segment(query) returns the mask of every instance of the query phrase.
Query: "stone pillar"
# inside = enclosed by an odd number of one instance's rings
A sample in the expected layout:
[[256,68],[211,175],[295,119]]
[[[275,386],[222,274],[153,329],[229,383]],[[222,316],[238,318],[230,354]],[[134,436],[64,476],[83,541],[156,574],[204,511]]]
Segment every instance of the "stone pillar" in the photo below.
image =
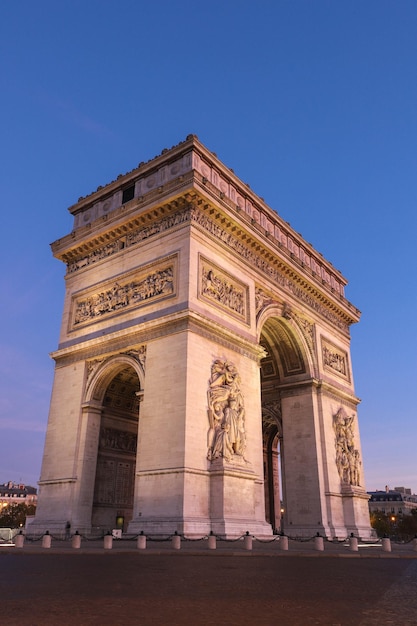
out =
[[349,550],[352,551],[358,551],[358,540],[352,533],[349,539]]
[[250,536],[249,531],[247,531],[245,536],[244,537],[244,548],[249,551],[253,550],[252,549],[253,539],[251,535]]
[[49,549],[51,546],[51,537],[48,530],[46,532],[42,539],[42,547],[45,548]]
[[320,551],[324,551],[324,538],[319,535],[317,535],[314,540],[314,542],[315,550]]
[[108,534],[104,536],[104,549],[108,550],[113,548],[113,538],[111,534]]
[[72,548],[75,549],[79,549],[81,546],[81,535],[76,531],[72,538]]
[[172,548],[178,550],[181,548],[181,536],[176,533],[175,533],[172,538]]
[[24,544],[24,539],[25,539],[24,535],[22,531],[21,530],[17,536],[16,534],[14,541],[16,549],[17,548],[23,548]]
[[384,537],[382,540],[382,550],[385,552],[391,552],[391,541],[389,537]]
[[143,534],[143,532],[138,536],[137,541],[137,548],[141,550],[147,549],[146,548],[146,544],[147,540],[146,535]]
[[208,538],[208,548],[211,549],[216,549],[217,545],[217,540],[215,535],[211,533]]
[[283,551],[288,551],[289,548],[288,537],[284,535],[283,534],[280,538],[279,543],[279,548]]

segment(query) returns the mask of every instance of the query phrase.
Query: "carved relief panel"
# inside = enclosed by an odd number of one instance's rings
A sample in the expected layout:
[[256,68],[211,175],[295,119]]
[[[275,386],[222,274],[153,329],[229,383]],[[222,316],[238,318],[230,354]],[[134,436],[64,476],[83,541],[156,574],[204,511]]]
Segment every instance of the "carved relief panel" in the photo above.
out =
[[75,294],[72,300],[69,330],[76,330],[88,324],[156,302],[176,295],[178,255],[176,254],[140,268],[121,277],[116,281],[107,281],[90,289]]
[[226,312],[230,315],[249,325],[250,321],[249,312],[249,287],[215,265],[200,255],[199,258],[199,273],[198,298],[209,303]]
[[323,367],[325,370],[334,375],[335,374],[349,382],[350,382],[350,372],[348,356],[347,352],[336,346],[322,336],[321,337],[321,348]]
[[354,415],[349,417],[342,406],[333,417],[333,426],[335,434],[336,464],[339,474],[341,483],[354,486],[360,486],[361,462],[359,450],[355,448],[354,434],[353,429]]
[[229,361],[218,359],[212,363],[209,385],[207,393],[209,426],[208,439],[209,444],[207,456],[208,460],[213,461],[218,458],[222,458],[226,461],[240,462],[245,461],[246,438],[245,427],[245,414],[244,401],[241,389],[241,382],[239,374],[234,364]]

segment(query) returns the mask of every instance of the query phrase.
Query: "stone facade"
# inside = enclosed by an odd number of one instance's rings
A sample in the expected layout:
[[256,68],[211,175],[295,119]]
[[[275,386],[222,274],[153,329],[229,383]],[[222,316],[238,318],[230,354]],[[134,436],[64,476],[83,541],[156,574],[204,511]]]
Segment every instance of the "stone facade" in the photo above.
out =
[[58,350],[53,354],[56,368],[40,482],[38,509],[31,530],[61,530],[69,520],[72,528],[85,532],[119,526],[131,533],[161,534],[177,532],[198,536],[211,532],[231,537],[246,532],[266,536],[279,526],[292,536],[310,536],[318,532],[329,537],[345,537],[349,532],[370,537],[368,498],[365,488],[350,356],[349,326],[359,320],[359,311],[344,298],[345,278],[193,136],[79,201],[69,209],[74,217],[74,231],[52,244],[53,255],[67,265],[65,302]]

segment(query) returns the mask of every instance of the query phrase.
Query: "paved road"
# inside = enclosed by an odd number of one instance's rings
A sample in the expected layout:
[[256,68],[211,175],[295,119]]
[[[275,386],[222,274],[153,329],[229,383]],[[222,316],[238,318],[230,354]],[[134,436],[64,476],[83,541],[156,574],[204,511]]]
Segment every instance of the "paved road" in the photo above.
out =
[[185,625],[204,626],[306,626],[310,625],[349,626],[417,625],[417,560],[405,558],[348,558],[329,556],[306,556],[208,553],[204,554],[124,552],[106,551],[90,553],[18,552],[7,551],[0,554],[0,623],[9,626],[131,626]]

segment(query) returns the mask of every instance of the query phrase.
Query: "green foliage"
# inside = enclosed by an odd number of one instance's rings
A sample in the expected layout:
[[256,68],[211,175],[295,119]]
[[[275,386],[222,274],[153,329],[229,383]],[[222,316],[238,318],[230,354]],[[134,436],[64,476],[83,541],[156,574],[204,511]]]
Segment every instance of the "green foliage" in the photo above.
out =
[[408,540],[417,535],[417,509],[412,509],[411,514],[403,515],[396,515],[388,514],[377,511],[370,514],[371,525],[376,531],[379,537],[386,535],[390,537],[394,537],[401,540]]
[[36,506],[32,504],[28,505],[24,503],[12,503],[7,506],[2,508],[0,511],[0,528],[16,528],[23,527],[26,521],[26,517],[34,515],[36,510]]

